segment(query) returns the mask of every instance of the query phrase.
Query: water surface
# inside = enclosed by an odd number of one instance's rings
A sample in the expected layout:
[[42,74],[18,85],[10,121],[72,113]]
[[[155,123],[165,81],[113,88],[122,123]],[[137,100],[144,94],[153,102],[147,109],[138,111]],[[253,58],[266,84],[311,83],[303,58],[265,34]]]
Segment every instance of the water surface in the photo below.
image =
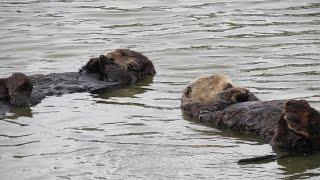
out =
[[237,136],[198,124],[182,116],[179,108],[181,92],[190,81],[199,76],[216,73],[228,74],[236,83],[249,88],[263,100],[303,98],[311,102],[312,106],[320,110],[320,3],[316,0],[293,1],[289,0],[219,0],[215,1],[193,0],[152,0],[146,1],[112,0],[106,1],[56,0],[31,0],[10,1],[0,1],[0,77],[8,76],[13,72],[19,71],[28,74],[75,71],[90,58],[103,54],[115,48],[130,48],[143,53],[153,61],[158,72],[155,77],[128,88],[108,92],[98,96],[85,93],[70,94],[47,98],[37,105],[28,109],[16,109],[0,120],[0,179],[134,179],[138,178],[171,179],[243,179],[254,178],[269,179],[283,178],[292,179],[317,178],[320,174],[320,153],[306,157],[295,157],[274,162],[249,165],[238,165],[236,161],[243,158],[273,153],[271,147],[254,138]]

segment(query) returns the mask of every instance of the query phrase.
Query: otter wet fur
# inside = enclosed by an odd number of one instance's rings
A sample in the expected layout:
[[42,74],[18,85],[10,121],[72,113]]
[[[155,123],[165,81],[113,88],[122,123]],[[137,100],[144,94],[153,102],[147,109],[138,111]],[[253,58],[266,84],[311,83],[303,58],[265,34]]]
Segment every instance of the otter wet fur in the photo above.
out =
[[0,79],[0,114],[5,114],[1,111],[8,111],[8,106],[13,107],[18,106],[27,107],[38,103],[47,96],[59,95],[68,93],[85,92],[98,93],[110,88],[121,87],[135,83],[147,77],[152,76],[156,73],[153,63],[145,56],[138,52],[127,49],[117,49],[105,55],[101,55],[96,58],[91,58],[87,64],[81,68],[79,72],[53,73],[45,75],[39,74],[28,76],[21,73],[15,73],[9,77]]
[[22,73],[13,73],[11,77],[5,78],[1,78],[0,81],[0,100],[4,101],[8,101],[11,105],[15,106],[20,107],[28,106],[30,103],[30,98],[29,98],[33,89],[33,86],[31,81],[27,76]]
[[234,86],[230,80],[224,75],[213,75],[199,78],[198,78],[187,86],[183,92],[181,103],[181,107],[183,114],[195,119],[199,122],[211,125],[218,128],[233,131],[239,133],[263,137],[268,142],[270,142],[274,150],[284,149],[305,154],[309,154],[316,150],[320,150],[320,113],[309,105],[308,101],[302,100],[287,100],[261,101],[252,93],[246,88]]

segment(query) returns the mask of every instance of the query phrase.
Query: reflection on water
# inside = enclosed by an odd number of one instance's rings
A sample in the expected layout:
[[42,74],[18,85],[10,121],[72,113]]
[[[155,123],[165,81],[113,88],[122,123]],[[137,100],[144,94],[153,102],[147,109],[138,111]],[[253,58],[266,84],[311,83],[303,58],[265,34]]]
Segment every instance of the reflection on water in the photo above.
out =
[[20,117],[28,117],[32,118],[32,110],[29,108],[17,108],[19,107],[11,109],[10,113],[7,113],[5,117],[8,119],[16,119]]
[[295,1],[239,0],[229,1],[185,0],[173,1],[165,0],[135,1],[101,1],[62,0],[44,1],[40,0],[32,1],[0,1],[0,77],[7,76],[14,72],[19,71],[29,74],[57,72],[76,71],[90,58],[107,52],[115,48],[131,48],[148,56],[155,64],[158,74],[151,80],[122,89],[108,90],[105,94],[97,95],[86,93],[79,93],[47,98],[37,105],[28,109],[14,109],[9,116],[0,118],[0,163],[6,165],[0,167],[1,179],[73,179],[77,178],[102,179],[117,179],[150,178],[154,179],[185,178],[223,179],[230,178],[238,179],[259,178],[266,179],[285,178],[289,179],[317,177],[320,169],[319,154],[306,157],[293,157],[268,163],[248,165],[238,165],[236,160],[273,153],[271,147],[252,137],[244,137],[228,132],[222,132],[212,127],[204,126],[183,117],[179,108],[182,89],[194,78],[205,74],[222,73],[229,75],[236,83],[248,87],[262,99],[266,100],[296,98],[305,98],[315,107],[319,109],[320,93],[319,63],[320,35],[320,3],[316,0]]
[[[297,174],[297,176],[304,176],[309,173],[316,173],[317,177],[318,175],[319,177],[320,173],[319,171],[310,172],[319,168],[319,166],[320,154],[318,153],[314,155],[310,157],[311,156],[298,156],[290,158],[279,159],[278,162],[279,164],[283,166],[284,174],[292,175],[293,174]],[[298,173],[302,173],[300,174],[298,175]]]
[[146,86],[150,85],[153,81],[153,77],[149,77],[136,84],[132,85],[131,86],[118,89],[109,89],[102,93],[97,96],[98,99],[102,98],[103,99],[108,99],[112,97],[127,97],[134,98],[134,96],[138,94],[142,94],[150,89],[146,88]]

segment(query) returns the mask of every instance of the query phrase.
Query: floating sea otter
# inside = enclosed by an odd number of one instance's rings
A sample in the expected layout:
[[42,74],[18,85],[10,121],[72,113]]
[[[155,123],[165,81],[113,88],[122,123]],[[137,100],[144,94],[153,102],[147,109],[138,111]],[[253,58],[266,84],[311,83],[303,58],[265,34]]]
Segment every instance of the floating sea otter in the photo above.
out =
[[304,100],[289,100],[261,101],[247,89],[241,87],[237,87],[233,85],[228,77],[223,75],[211,75],[213,76],[202,77],[189,84],[183,93],[181,104],[181,108],[184,114],[201,122],[213,125],[218,128],[225,129],[242,133],[262,136],[267,142],[271,142],[273,149],[283,148],[300,152],[307,154],[320,149],[320,113],[316,110],[309,106],[308,102]]
[[84,66],[83,66],[79,72],[55,73],[44,75],[36,74],[38,75],[27,76],[21,73],[15,73],[9,77],[0,79],[0,114],[4,114],[11,106],[25,107],[39,103],[45,96],[59,95],[67,93],[84,92],[89,92],[96,93],[102,90],[115,87],[120,87],[126,85],[135,83],[143,79],[156,73],[152,62],[145,56],[138,52],[127,49],[116,49],[106,55],[101,55],[97,58],[93,58]]

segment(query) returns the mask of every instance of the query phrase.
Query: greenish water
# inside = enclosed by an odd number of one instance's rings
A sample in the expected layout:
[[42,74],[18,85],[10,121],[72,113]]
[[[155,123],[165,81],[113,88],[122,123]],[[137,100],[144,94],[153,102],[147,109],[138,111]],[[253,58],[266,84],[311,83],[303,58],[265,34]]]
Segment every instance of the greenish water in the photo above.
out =
[[0,1],[0,77],[4,77],[18,71],[28,74],[75,71],[90,58],[107,52],[115,48],[130,48],[143,53],[153,61],[158,72],[155,77],[128,88],[107,92],[102,95],[96,96],[86,93],[68,94],[58,97],[47,98],[37,105],[28,109],[16,109],[0,121],[0,179],[180,179],[313,179],[317,179],[320,174],[320,154],[304,157],[294,157],[273,162],[249,165],[237,165],[238,159],[273,153],[270,145],[260,143],[254,139],[235,136],[193,122],[183,117],[179,108],[182,89],[192,80],[199,76],[215,73],[223,73],[229,75],[236,83],[249,88],[263,100],[303,98],[311,102],[313,107],[320,109],[320,52],[320,3],[316,0],[293,1],[261,0],[223,0],[211,1],[193,0],[105,1],[57,0]]

